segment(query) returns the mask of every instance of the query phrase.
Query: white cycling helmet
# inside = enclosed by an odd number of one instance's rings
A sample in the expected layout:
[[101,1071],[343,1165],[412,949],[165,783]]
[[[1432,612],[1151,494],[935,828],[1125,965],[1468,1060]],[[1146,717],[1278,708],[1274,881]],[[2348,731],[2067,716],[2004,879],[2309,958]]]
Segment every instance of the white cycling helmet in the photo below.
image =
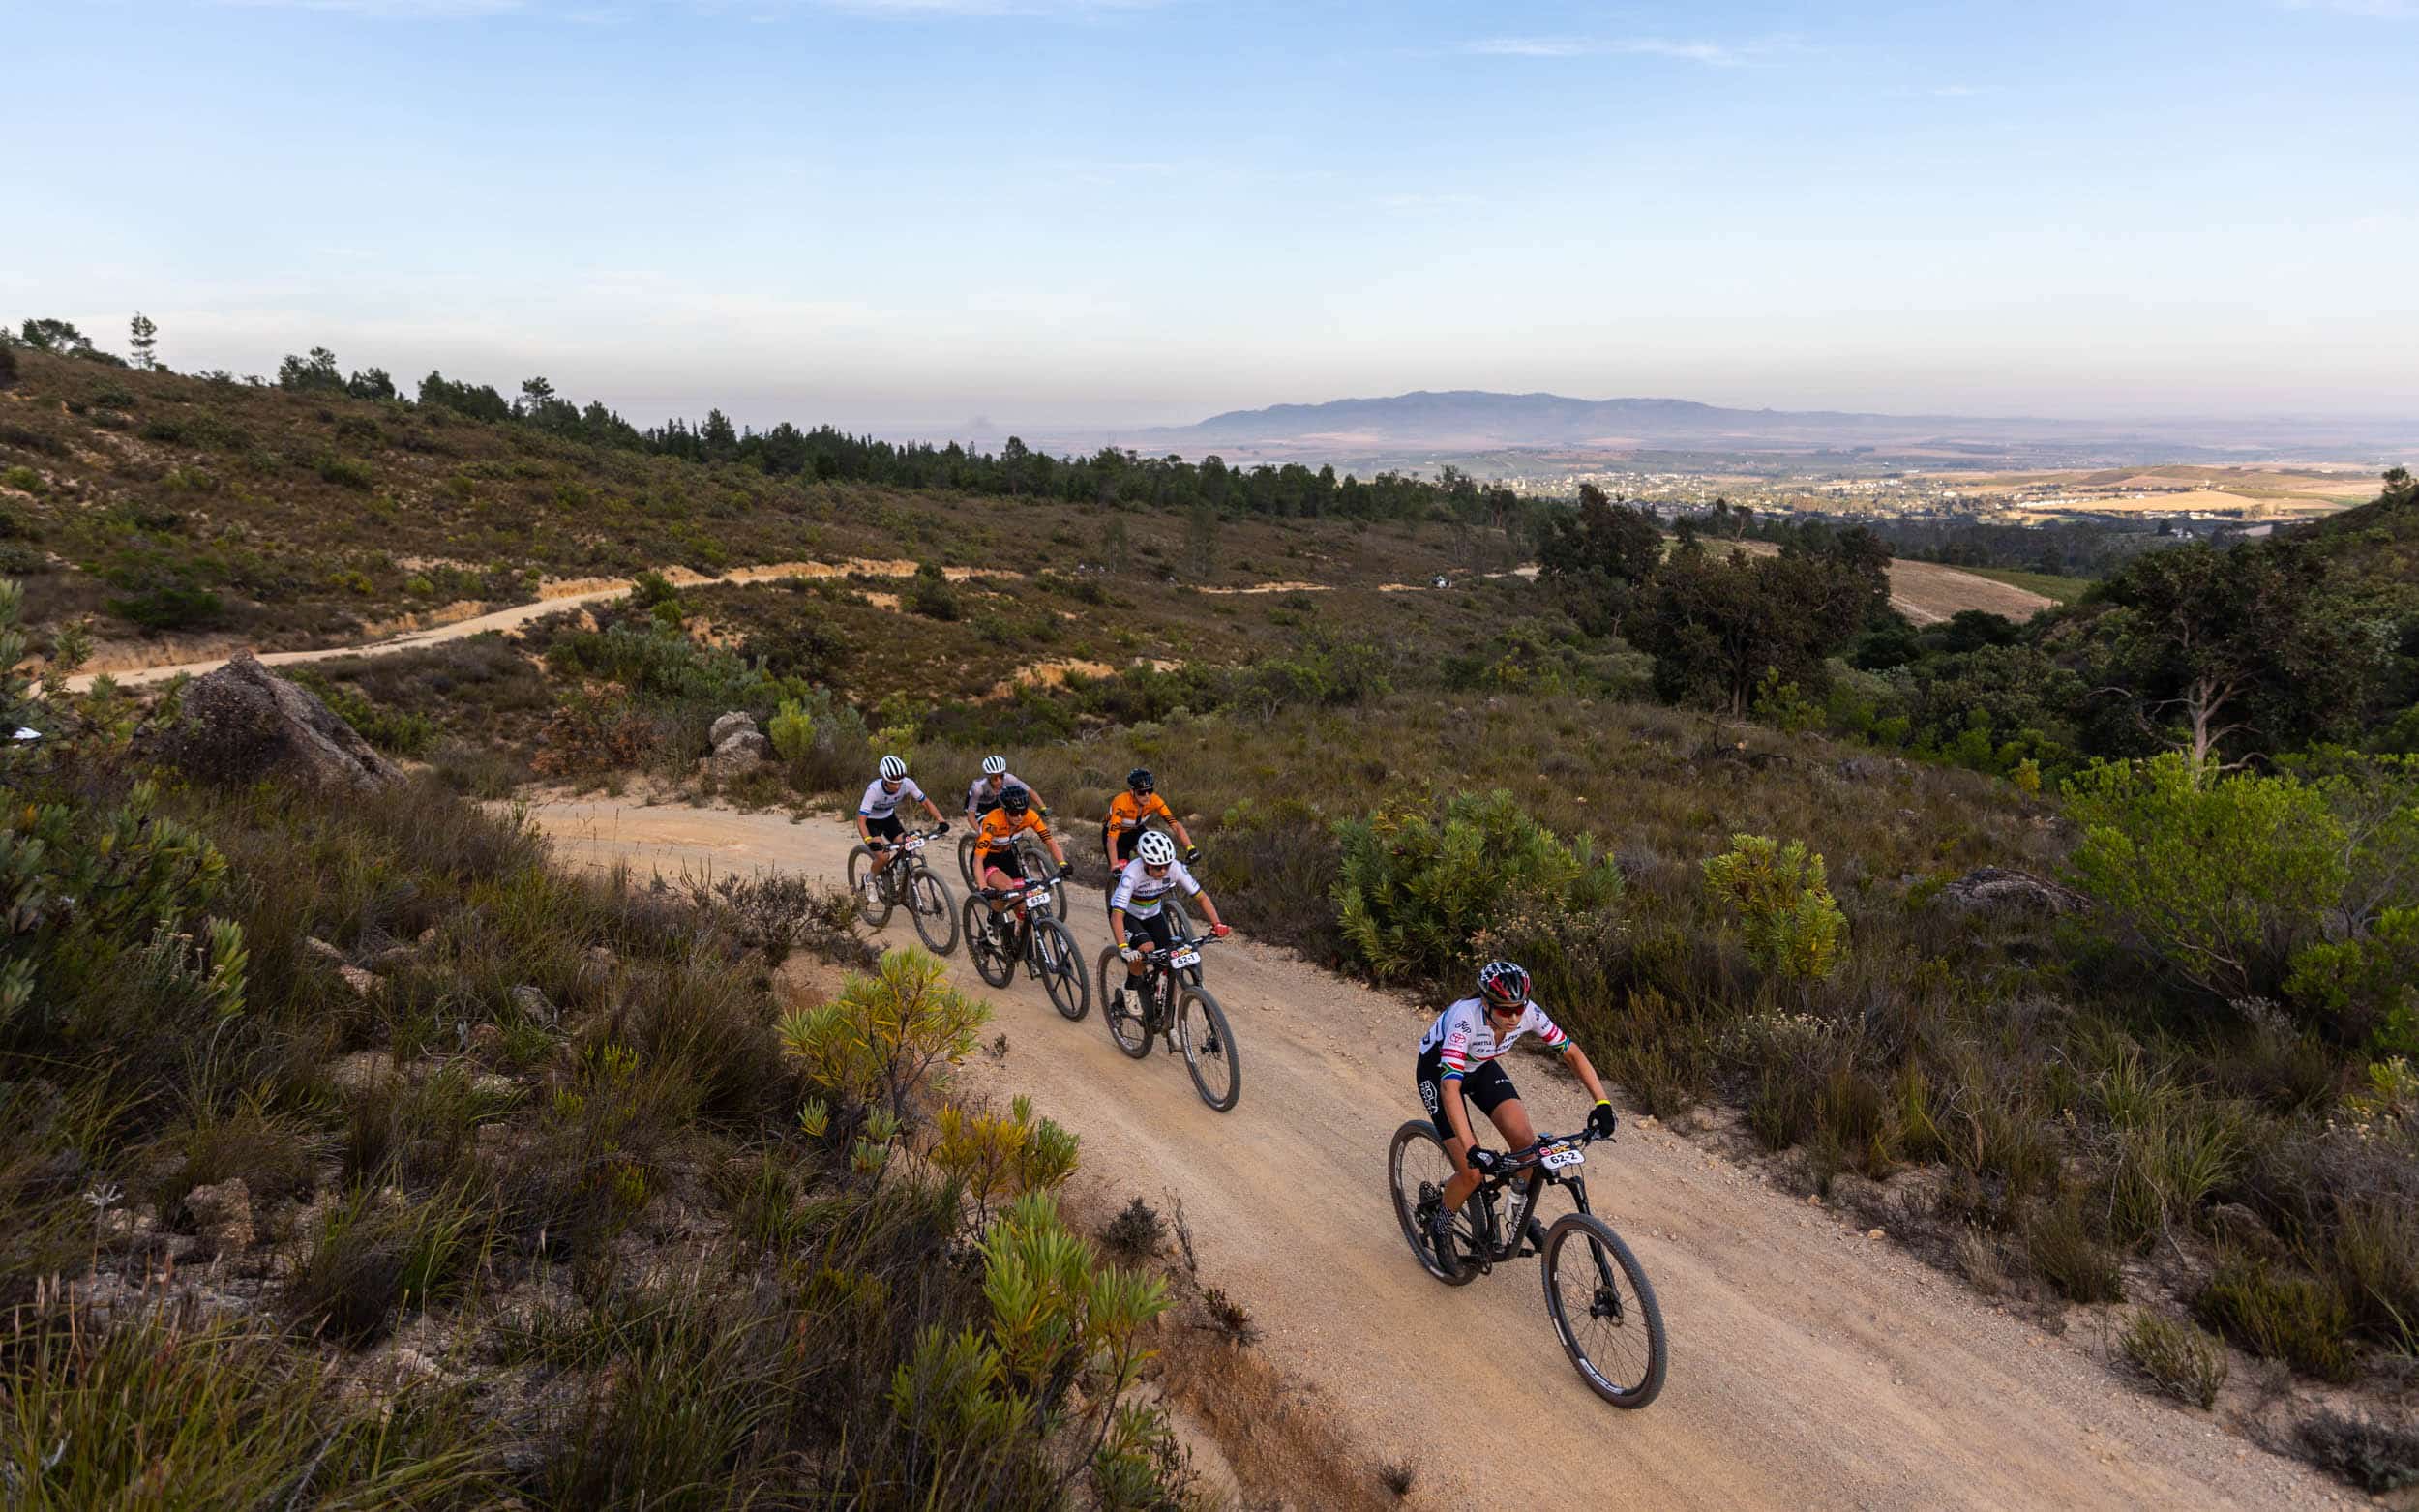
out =
[[1142,834],[1136,845],[1136,857],[1145,864],[1150,866],[1162,866],[1172,864],[1176,859],[1175,844],[1164,834],[1154,829]]
[[907,775],[908,769],[907,764],[899,756],[892,755],[882,756],[879,764],[880,775],[882,779],[892,781],[903,780]]
[[1004,756],[995,755],[983,758],[980,769],[985,776],[995,776],[1004,774],[1008,768]]

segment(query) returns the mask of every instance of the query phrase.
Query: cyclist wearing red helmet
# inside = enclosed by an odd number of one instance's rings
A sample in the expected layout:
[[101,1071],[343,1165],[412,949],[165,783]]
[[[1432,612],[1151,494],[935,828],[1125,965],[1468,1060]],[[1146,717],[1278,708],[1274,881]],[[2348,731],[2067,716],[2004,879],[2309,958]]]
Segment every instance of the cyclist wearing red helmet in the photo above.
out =
[[1518,964],[1499,960],[1482,966],[1478,975],[1478,995],[1452,1003],[1430,1026],[1420,1041],[1415,1076],[1419,1095],[1456,1169],[1429,1227],[1438,1262],[1452,1273],[1459,1261],[1449,1235],[1451,1217],[1495,1165],[1496,1153],[1476,1146],[1467,1109],[1473,1101],[1490,1118],[1510,1150],[1524,1149],[1537,1141],[1536,1131],[1510,1080],[1497,1058],[1524,1034],[1535,1033],[1547,1048],[1557,1048],[1596,1102],[1588,1116],[1588,1128],[1609,1136],[1617,1123],[1614,1111],[1589,1059],[1531,998],[1531,978]]

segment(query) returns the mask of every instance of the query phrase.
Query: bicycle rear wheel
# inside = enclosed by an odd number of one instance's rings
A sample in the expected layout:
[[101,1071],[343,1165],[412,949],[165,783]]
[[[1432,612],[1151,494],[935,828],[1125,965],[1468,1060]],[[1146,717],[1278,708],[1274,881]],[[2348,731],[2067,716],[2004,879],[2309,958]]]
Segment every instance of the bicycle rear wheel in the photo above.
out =
[[[1180,941],[1195,937],[1196,934],[1192,921],[1180,899],[1171,894],[1166,906],[1170,910],[1173,933]],[[1203,984],[1203,973],[1201,965],[1197,964],[1182,969],[1182,979],[1187,985],[1197,988]]]
[[1477,1266],[1471,1261],[1480,1248],[1474,1223],[1477,1204],[1466,1202],[1453,1223],[1462,1260],[1457,1275],[1443,1268],[1434,1255],[1426,1228],[1427,1219],[1441,1201],[1444,1187],[1455,1172],[1450,1157],[1428,1119],[1413,1119],[1398,1127],[1391,1140],[1388,1161],[1389,1187],[1401,1232],[1423,1267],[1433,1278],[1451,1286],[1466,1285],[1477,1276]]
[[993,914],[983,899],[971,896],[962,906],[963,932],[971,960],[981,979],[994,988],[1004,988],[1009,981],[1015,966],[1015,960],[992,932]]
[[[1104,947],[1097,960],[1097,976],[1105,1024],[1118,1048],[1131,1058],[1142,1059],[1150,1055],[1151,1039],[1145,1026],[1143,993],[1150,989],[1148,976],[1141,985],[1129,985],[1124,961],[1115,945]],[[1120,1008],[1117,994],[1121,990],[1126,993],[1123,1008]]]
[[1217,1002],[1205,989],[1186,987],[1179,998],[1177,1013],[1177,1038],[1197,1091],[1204,1102],[1217,1112],[1229,1112],[1236,1106],[1240,1090],[1239,1057],[1231,1026]]
[[1088,1014],[1090,1003],[1090,983],[1082,968],[1077,946],[1068,928],[1057,918],[1034,918],[1032,948],[1046,993],[1060,1015],[1071,1022],[1079,1022]]
[[1593,1392],[1619,1408],[1637,1409],[1652,1402],[1663,1386],[1666,1370],[1666,1339],[1658,1305],[1641,1267],[1624,1241],[1607,1225],[1591,1214],[1566,1213],[1548,1230],[1541,1267],[1548,1310],[1567,1352]]
[[959,870],[965,885],[970,893],[981,886],[974,870],[976,836],[971,831],[960,838],[956,848]]
[[846,865],[847,882],[860,917],[870,929],[878,931],[886,927],[895,904],[881,895],[879,888],[868,888],[868,878],[872,875],[874,856],[866,846],[860,845],[850,849]]
[[938,956],[946,956],[956,947],[960,934],[959,922],[951,894],[944,881],[926,866],[918,862],[908,878],[907,897],[914,928],[919,937]]

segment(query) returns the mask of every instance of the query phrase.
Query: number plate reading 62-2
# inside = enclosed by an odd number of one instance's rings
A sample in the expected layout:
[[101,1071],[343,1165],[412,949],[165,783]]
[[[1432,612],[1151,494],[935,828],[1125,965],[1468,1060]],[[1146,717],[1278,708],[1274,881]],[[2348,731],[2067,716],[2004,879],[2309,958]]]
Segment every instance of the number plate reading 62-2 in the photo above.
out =
[[1201,957],[1198,951],[1188,950],[1177,953],[1169,959],[1170,967],[1181,968],[1199,964]]
[[1576,1148],[1565,1146],[1550,1151],[1542,1157],[1541,1164],[1545,1169],[1556,1170],[1577,1166],[1584,1163],[1584,1153]]
[[914,837],[905,840],[902,844],[905,850],[910,853],[917,852],[924,848],[925,841],[919,837]]

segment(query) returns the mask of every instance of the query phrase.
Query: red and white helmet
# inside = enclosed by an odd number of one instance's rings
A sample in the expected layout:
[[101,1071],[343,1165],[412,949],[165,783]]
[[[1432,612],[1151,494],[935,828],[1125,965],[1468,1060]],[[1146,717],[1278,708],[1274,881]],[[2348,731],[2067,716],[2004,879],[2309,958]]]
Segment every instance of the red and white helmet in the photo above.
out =
[[1530,998],[1533,984],[1529,973],[1518,964],[1505,960],[1496,960],[1482,966],[1477,975],[1479,997],[1491,1008],[1508,1010],[1525,1007]]

